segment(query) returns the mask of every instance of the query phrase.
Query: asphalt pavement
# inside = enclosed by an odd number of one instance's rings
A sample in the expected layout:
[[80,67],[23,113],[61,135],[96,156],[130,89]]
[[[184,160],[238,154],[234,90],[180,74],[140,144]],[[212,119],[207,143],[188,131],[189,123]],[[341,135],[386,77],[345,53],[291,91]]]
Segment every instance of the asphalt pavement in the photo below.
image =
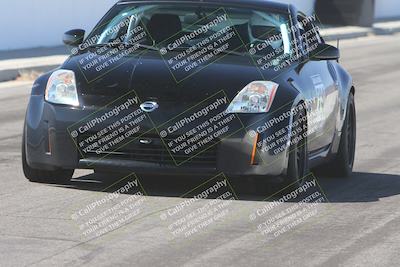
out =
[[[84,265],[103,266],[119,265],[134,266],[327,266],[400,266],[400,139],[400,90],[398,81],[400,76],[400,35],[387,36],[377,36],[345,41],[341,43],[342,63],[353,76],[356,88],[357,132],[357,144],[356,159],[353,176],[349,178],[329,177],[314,173],[321,192],[326,201],[303,204],[310,216],[302,216],[302,221],[294,220],[282,231],[261,232],[261,225],[266,225],[269,209],[274,199],[267,196],[250,194],[241,181],[229,181],[229,189],[236,200],[217,201],[213,199],[191,201],[191,197],[209,186],[203,183],[213,177],[124,177],[117,174],[95,174],[91,171],[79,170],[75,172],[74,179],[70,185],[51,185],[30,183],[23,176],[20,156],[21,136],[25,111],[31,84],[24,82],[2,83],[0,90],[0,266],[80,266]],[[131,217],[109,227],[101,234],[93,228],[96,223],[113,213],[126,217],[123,210],[128,210]],[[129,185],[126,181],[140,182],[139,192],[112,197],[113,189],[123,185]],[[289,201],[271,209],[285,210],[298,208],[296,201]]]

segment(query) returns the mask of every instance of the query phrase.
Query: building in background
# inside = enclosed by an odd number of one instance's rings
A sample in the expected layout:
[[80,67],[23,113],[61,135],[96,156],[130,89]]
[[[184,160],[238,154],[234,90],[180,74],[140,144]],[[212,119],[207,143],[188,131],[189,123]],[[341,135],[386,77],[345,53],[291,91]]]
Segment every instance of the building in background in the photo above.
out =
[[322,20],[329,24],[336,25],[370,26],[375,21],[394,19],[400,19],[400,0],[277,0],[278,2],[291,3],[297,6],[299,10],[301,10],[309,15],[316,11],[321,20]]
[[[118,1],[116,0],[71,0],[67,1],[57,0],[20,0],[16,1],[2,1],[0,4],[0,30],[2,34],[0,41],[0,50],[9,50],[48,46],[55,46],[62,45],[61,39],[64,32],[73,28],[82,28],[89,32],[110,7]],[[396,18],[400,17],[400,0],[276,0],[279,2],[292,3],[307,14],[311,14],[317,11],[318,16],[322,22],[331,25],[346,25],[369,26],[375,21],[385,19]]]

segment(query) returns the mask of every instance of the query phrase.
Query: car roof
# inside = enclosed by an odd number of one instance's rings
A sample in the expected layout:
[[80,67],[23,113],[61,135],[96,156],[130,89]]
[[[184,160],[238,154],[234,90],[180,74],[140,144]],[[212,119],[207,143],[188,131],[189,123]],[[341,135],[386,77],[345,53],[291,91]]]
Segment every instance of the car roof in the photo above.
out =
[[221,5],[229,4],[243,6],[248,6],[260,8],[265,8],[277,10],[281,12],[287,12],[292,6],[289,4],[280,3],[266,0],[120,0],[117,4],[134,3],[143,4],[143,3],[147,4],[164,3],[174,3],[178,4],[182,3],[195,4],[223,4]]

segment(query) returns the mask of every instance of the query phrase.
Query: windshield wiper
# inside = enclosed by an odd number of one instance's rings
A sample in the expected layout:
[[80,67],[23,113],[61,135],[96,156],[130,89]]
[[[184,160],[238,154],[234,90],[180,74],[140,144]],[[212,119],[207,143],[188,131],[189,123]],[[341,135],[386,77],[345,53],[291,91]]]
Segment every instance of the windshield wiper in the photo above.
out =
[[[230,54],[240,56],[246,55],[246,53],[244,52],[239,52],[232,50],[223,50],[219,51],[219,53]],[[173,50],[175,50],[184,51],[191,48],[192,47],[178,47]],[[218,49],[209,49],[210,51],[214,51]],[[201,48],[197,49],[198,50],[201,50],[199,49]],[[195,51],[196,51],[196,50],[192,50]]]
[[242,56],[246,54],[245,52],[239,52],[231,50],[224,50],[220,51],[220,53],[231,54],[239,56]]
[[[93,44],[87,47],[88,48],[97,48],[106,46],[113,47],[118,47],[122,45],[127,48],[137,46],[138,48],[142,48],[151,50],[155,51],[159,51],[160,49],[154,46],[137,43],[114,43],[110,42],[112,43],[107,43]],[[230,54],[234,55],[241,56],[245,55],[245,52],[239,52],[231,50],[222,50],[218,53]],[[178,47],[173,50],[176,50],[183,51],[188,49],[191,47]],[[217,49],[212,49],[213,52]]]
[[110,42],[112,43],[104,43],[92,44],[86,47],[85,47],[84,51],[85,50],[92,48],[100,48],[108,46],[108,47],[113,48],[119,47],[122,45],[126,48],[136,47],[141,48],[148,49],[156,51],[159,51],[159,49],[153,46],[137,43],[114,43]]
[[139,47],[142,48],[150,49],[151,50],[158,51],[160,50],[156,47],[148,45],[140,44],[135,44]]
[[86,47],[89,48],[95,48],[107,46],[114,47],[118,46],[122,43],[100,43],[96,44],[92,44]]
[[131,47],[135,47],[136,46],[142,48],[150,49],[155,51],[159,51],[159,49],[153,46],[137,43],[126,43],[120,42],[122,43],[112,43],[96,44],[89,46],[92,47],[100,47],[107,46],[114,47],[118,47],[121,45],[125,45],[123,46],[127,48]]

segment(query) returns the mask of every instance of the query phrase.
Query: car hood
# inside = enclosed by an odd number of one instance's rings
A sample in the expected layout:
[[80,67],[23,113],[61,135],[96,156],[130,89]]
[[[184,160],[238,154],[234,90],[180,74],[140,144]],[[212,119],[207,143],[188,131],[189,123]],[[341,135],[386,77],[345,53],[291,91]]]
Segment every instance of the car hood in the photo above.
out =
[[[197,67],[193,72],[174,72],[158,51],[148,51],[139,55],[125,56],[114,64],[97,68],[98,64],[88,69],[86,64],[89,53],[85,53],[71,57],[64,65],[63,68],[74,70],[79,90],[85,106],[95,106],[100,107],[106,105],[115,99],[131,92],[138,96],[140,102],[151,101],[157,102],[160,107],[156,120],[161,121],[171,118],[200,103],[225,96],[228,101],[232,100],[240,90],[252,81],[261,80],[273,80],[277,82],[280,73],[272,71],[261,70],[251,57],[225,54],[212,63],[208,62]],[[92,61],[99,60],[100,55],[89,54]]]

